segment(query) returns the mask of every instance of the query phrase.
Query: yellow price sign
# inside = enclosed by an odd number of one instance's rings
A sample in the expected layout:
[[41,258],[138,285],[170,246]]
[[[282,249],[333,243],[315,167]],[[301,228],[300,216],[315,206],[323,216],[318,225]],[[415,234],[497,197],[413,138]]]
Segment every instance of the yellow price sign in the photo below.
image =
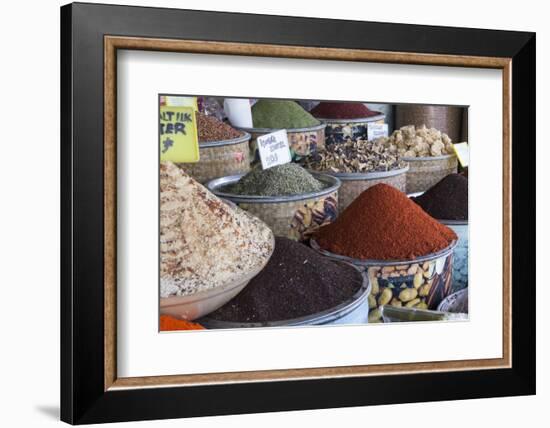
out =
[[453,144],[453,148],[462,167],[468,167],[469,163],[469,150],[468,143],[466,142],[461,142],[463,143],[459,143]]
[[199,157],[198,136],[195,109],[191,106],[160,106],[160,155],[161,161],[184,162],[199,162]]

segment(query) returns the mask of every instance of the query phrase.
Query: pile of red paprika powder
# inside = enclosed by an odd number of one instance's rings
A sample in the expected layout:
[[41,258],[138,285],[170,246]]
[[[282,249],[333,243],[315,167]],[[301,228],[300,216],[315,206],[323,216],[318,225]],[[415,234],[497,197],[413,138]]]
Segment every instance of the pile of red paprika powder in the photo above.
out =
[[310,112],[314,117],[326,119],[351,119],[366,118],[382,114],[379,112],[373,111],[361,103],[330,102],[322,102],[315,107]]
[[334,222],[319,229],[314,237],[321,248],[336,254],[364,260],[410,260],[440,251],[448,247],[457,237],[453,230],[435,220],[404,194],[392,186],[384,184],[378,184],[366,190],[348,206]]
[[177,319],[170,316],[162,315],[160,317],[160,331],[167,331],[190,330],[202,330],[205,328],[199,324],[184,320]]

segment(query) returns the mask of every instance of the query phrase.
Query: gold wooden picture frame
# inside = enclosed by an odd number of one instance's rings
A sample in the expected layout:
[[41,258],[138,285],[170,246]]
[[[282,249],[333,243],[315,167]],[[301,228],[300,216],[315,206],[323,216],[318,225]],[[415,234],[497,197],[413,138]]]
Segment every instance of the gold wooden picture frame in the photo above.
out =
[[[511,165],[510,161],[511,91],[511,58],[459,56],[453,55],[409,54],[401,52],[382,52],[363,50],[341,49],[186,40],[174,40],[109,36],[105,36],[105,103],[105,261],[105,389],[146,387],[168,385],[184,385],[285,380],[416,373],[458,370],[509,368],[511,364],[511,234],[510,226],[511,210]],[[502,358],[415,363],[277,370],[204,374],[120,378],[116,376],[116,169],[116,53],[118,49],[133,50],[142,50],[220,55],[240,55],[308,59],[449,66],[502,69],[503,93],[503,226],[503,341]]]

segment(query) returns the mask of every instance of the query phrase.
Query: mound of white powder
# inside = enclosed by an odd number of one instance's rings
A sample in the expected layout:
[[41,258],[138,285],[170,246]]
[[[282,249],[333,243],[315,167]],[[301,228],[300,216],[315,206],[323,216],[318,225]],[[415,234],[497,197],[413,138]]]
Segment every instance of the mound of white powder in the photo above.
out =
[[229,206],[171,162],[162,162],[160,168],[160,259],[161,297],[188,295],[222,286],[266,264],[273,250],[273,233],[263,222],[238,208]]

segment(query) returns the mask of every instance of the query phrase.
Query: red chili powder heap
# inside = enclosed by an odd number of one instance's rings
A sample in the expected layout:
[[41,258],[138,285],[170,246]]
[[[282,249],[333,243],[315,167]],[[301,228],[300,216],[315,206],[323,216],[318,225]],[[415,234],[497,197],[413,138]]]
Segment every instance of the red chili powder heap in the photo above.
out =
[[310,113],[317,118],[332,119],[348,119],[365,118],[381,114],[379,112],[373,111],[368,108],[362,103],[327,102],[322,102],[312,109]]
[[390,260],[409,260],[443,250],[451,244],[457,237],[453,230],[441,224],[427,214],[404,194],[392,186],[384,184],[377,184],[361,193],[342,213],[335,222],[319,229],[316,235],[316,240],[321,248],[337,254],[359,259]]
[[160,315],[160,330],[163,331],[191,330],[202,330],[205,328],[199,324],[184,320],[177,319],[166,315]]

